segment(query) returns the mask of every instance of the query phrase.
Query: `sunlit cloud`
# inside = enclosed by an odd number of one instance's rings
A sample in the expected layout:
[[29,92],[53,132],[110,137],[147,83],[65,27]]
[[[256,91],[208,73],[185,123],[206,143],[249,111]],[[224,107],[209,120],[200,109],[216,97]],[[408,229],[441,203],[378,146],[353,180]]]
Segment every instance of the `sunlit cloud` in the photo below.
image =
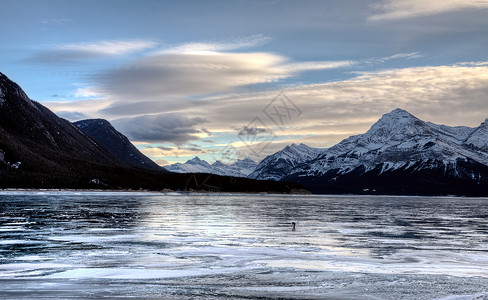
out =
[[271,38],[263,35],[253,35],[247,37],[211,42],[201,42],[187,43],[180,45],[167,48],[160,51],[155,54],[166,54],[170,53],[179,54],[202,54],[216,52],[229,51],[239,49],[255,47],[261,46],[267,43],[272,40]]
[[288,64],[284,67],[293,73],[298,72],[318,70],[322,70],[351,67],[358,64],[360,62],[349,60],[343,61],[316,61],[310,62],[292,63]]
[[143,50],[154,47],[158,44],[154,41],[136,40],[122,41],[112,40],[107,41],[102,41],[91,43],[80,43],[64,44],[58,45],[54,47],[56,50],[80,52],[87,52],[96,53],[102,55],[120,55]]
[[[174,158],[182,162],[186,161],[189,158],[195,156],[206,154],[205,150],[197,147],[190,147],[181,146],[177,147],[174,147],[170,149],[162,149],[158,147],[155,147],[139,149],[143,154],[153,159],[153,160],[169,158],[169,157],[173,158],[171,163],[175,163]],[[165,163],[168,164],[170,163]]]
[[371,21],[375,21],[392,20],[412,18],[422,16],[434,15],[449,12],[470,9],[484,9],[488,8],[488,0],[449,0],[437,1],[415,0],[384,0],[382,3],[374,5],[373,8],[377,13],[367,18]]
[[72,118],[76,116],[87,118],[85,117],[93,118],[106,118],[107,116],[102,113],[103,109],[111,103],[105,99],[81,99],[79,100],[51,101],[43,101],[42,104],[46,106],[51,110],[56,113],[62,112],[64,116],[70,116],[70,121],[76,121],[80,119]]

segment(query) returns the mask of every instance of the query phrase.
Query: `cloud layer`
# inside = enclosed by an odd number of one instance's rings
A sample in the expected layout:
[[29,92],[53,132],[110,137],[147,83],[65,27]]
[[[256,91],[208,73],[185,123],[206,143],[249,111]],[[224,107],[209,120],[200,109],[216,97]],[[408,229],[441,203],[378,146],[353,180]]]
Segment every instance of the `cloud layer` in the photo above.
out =
[[[253,91],[252,86],[279,82],[308,71],[362,68],[360,67],[422,58],[422,54],[418,52],[397,53],[386,57],[360,60],[310,61],[295,62],[284,56],[269,52],[223,52],[266,43],[269,39],[263,36],[254,36],[249,38],[217,43],[190,43],[152,52],[127,64],[89,75],[92,86],[76,90],[78,97],[96,99],[45,103],[51,108],[70,119],[83,116],[100,117],[112,120],[115,127],[134,141],[178,145],[173,150],[190,155],[215,151],[213,143],[206,143],[206,149],[201,146],[188,146],[189,142],[212,136],[212,140],[226,136],[236,147],[247,148],[241,136],[274,136],[266,151],[275,151],[286,143],[305,142],[313,146],[329,146],[351,135],[363,132],[383,114],[400,106],[423,119],[450,125],[474,125],[488,116],[485,96],[488,92],[488,66],[486,62],[389,69],[366,72],[350,72],[350,78],[317,84],[298,84],[281,90],[303,114],[295,118],[286,117],[280,126],[264,111],[280,92],[277,88]],[[116,55],[156,48],[153,43],[133,41],[66,45],[55,50],[75,54],[80,51],[97,55]],[[162,149],[155,148],[149,151],[161,153]],[[262,150],[258,155],[270,154]],[[279,107],[270,107],[278,113]],[[258,120],[259,124],[253,124],[251,120]],[[451,123],[454,118],[459,124]]]
[[200,138],[196,135],[202,131],[194,129],[195,126],[208,122],[204,118],[196,117],[188,117],[176,114],[159,114],[157,115],[148,115],[131,118],[125,118],[112,121],[112,124],[120,131],[126,135],[133,141],[141,141],[153,143],[163,143],[168,142],[176,144],[181,144]]
[[[263,110],[278,94],[279,90],[270,90],[263,92],[233,93],[225,93],[194,99],[183,97],[177,100],[160,96],[161,91],[157,87],[158,81],[150,79],[150,83],[155,85],[154,90],[142,91],[140,95],[132,91],[127,92],[130,96],[121,101],[110,100],[116,97],[109,93],[109,99],[46,103],[56,111],[62,111],[65,116],[75,116],[76,111],[94,117],[112,118],[118,115],[128,116],[113,122],[118,129],[135,141],[160,142],[179,144],[209,136],[208,131],[213,135],[226,134],[238,141],[236,128],[254,128],[250,121],[257,117],[279,138],[273,144],[293,136],[296,142],[303,141],[315,146],[329,146],[348,136],[363,132],[383,114],[399,107],[403,108],[425,120],[450,125],[464,125],[475,126],[488,116],[488,107],[486,97],[488,93],[488,62],[436,66],[428,66],[385,70],[359,73],[351,79],[318,84],[304,84],[282,90],[286,95],[303,113],[299,118],[285,119],[283,130],[276,127]],[[129,75],[141,89],[146,83],[144,77],[138,77],[133,75]],[[181,77],[180,85],[184,89],[185,78]],[[154,101],[140,101],[141,97]],[[419,54],[403,55],[414,56]]]
[[422,16],[434,15],[449,12],[470,9],[484,9],[488,8],[488,0],[445,0],[439,1],[417,0],[386,0],[381,3],[373,6],[373,7],[378,13],[369,17],[370,22],[371,21],[394,20],[412,18]]

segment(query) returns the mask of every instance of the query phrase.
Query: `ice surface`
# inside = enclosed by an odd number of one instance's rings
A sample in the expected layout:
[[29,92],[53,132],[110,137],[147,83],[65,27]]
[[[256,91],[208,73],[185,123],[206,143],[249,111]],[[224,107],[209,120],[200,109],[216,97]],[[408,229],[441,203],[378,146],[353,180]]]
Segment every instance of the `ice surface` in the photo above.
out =
[[[485,219],[488,214],[487,198],[417,197],[256,195],[208,194],[175,196],[153,193],[98,193],[37,191],[27,192],[2,192],[0,199],[0,269],[1,298],[16,299],[47,298],[90,298],[113,297],[200,299],[245,299],[262,297],[285,299],[486,299],[488,295],[488,229]],[[291,222],[297,223],[296,231],[292,231]]]

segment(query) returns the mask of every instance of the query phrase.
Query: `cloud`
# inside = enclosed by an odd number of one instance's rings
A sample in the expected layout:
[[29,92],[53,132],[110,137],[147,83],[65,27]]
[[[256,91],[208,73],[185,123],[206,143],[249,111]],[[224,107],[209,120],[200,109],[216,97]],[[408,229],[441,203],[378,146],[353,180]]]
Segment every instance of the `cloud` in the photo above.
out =
[[124,67],[107,71],[97,75],[93,78],[95,82],[101,83],[100,89],[102,93],[114,95],[118,98],[127,99],[141,98],[147,101],[158,100],[173,96],[193,96],[228,91],[237,86],[277,81],[290,75],[279,65],[286,61],[284,57],[268,53],[214,53],[197,55],[187,54],[161,54],[144,58]]
[[78,115],[82,115],[89,116],[92,118],[107,118],[107,115],[101,113],[105,107],[109,105],[110,101],[103,99],[81,99],[79,100],[51,101],[43,101],[42,104],[46,106],[51,110],[57,114],[61,112],[68,113],[73,116]]
[[[216,137],[229,136],[228,140],[240,141],[235,128],[243,129],[250,133],[264,127],[252,128],[248,123],[258,116],[279,140],[288,136],[308,142],[313,140],[315,146],[329,146],[340,141],[344,137],[364,132],[383,114],[399,107],[406,109],[420,118],[442,124],[476,126],[488,116],[487,98],[488,92],[488,62],[468,62],[458,64],[439,66],[428,66],[357,73],[352,79],[318,84],[305,84],[283,89],[284,94],[303,112],[299,118],[287,119],[282,130],[275,127],[272,121],[262,111],[278,94],[278,90],[242,93],[221,93],[196,100],[191,99],[166,101],[162,97],[151,102],[130,102],[113,102],[119,105],[127,105],[127,109],[121,109],[120,113],[135,114],[159,113],[163,111],[179,111],[179,113],[166,113],[161,115],[122,119],[119,129],[133,140],[149,142],[164,141],[182,145],[192,140],[197,140],[207,136],[202,126]],[[109,100],[81,100],[74,102],[51,102],[47,106],[56,111],[81,112],[91,116],[106,118],[114,108]],[[384,58],[389,59],[415,57],[418,53],[405,53]],[[138,109],[140,103],[143,107]]]
[[50,50],[42,51],[27,59],[28,62],[41,63],[57,63],[72,62],[89,59],[104,58],[110,56],[118,56],[149,49],[154,47],[158,44],[152,41],[140,40],[108,40],[89,43],[80,43],[62,44],[49,46]]
[[[162,158],[172,158],[177,157],[175,158],[205,154],[207,151],[199,147],[187,146],[179,146],[177,147],[153,147],[140,149],[141,152],[152,159],[155,160]],[[174,164],[174,161],[170,162]],[[163,149],[168,148],[170,149]]]
[[147,115],[131,118],[124,118],[115,120],[111,122],[116,128],[130,139],[136,141],[142,141],[152,143],[159,143],[168,142],[180,145],[189,141],[200,139],[197,135],[200,131],[192,127],[208,122],[204,118],[196,117],[189,117],[179,114],[160,114],[158,115]]
[[199,129],[209,137],[212,136],[212,133],[205,128],[203,128]]
[[254,127],[242,126],[241,128],[237,128],[236,130],[238,133],[238,135],[243,136],[243,135],[248,136],[255,136],[260,134],[269,133],[271,132],[268,129],[264,128]]
[[166,160],[162,159],[156,159],[155,161],[158,165],[163,166],[165,166],[171,164],[171,163]]
[[196,146],[179,146],[178,149],[179,150],[194,152],[201,153],[205,153],[207,152],[200,147]]
[[164,151],[171,151],[175,149],[172,147],[158,146],[157,148]]
[[287,64],[285,67],[291,72],[298,72],[318,70],[323,70],[341,68],[349,67],[358,64],[358,61],[346,60],[344,61],[321,61],[309,62],[295,63]]
[[418,52],[411,52],[409,53],[401,53],[393,55],[386,57],[374,59],[368,59],[363,62],[368,63],[384,63],[392,60],[399,59],[405,59],[409,60],[411,59],[420,58],[424,56]]
[[255,47],[263,45],[269,42],[272,38],[262,35],[253,35],[251,36],[227,40],[214,42],[188,43],[172,47],[162,50],[157,53],[162,54],[173,53],[180,54],[200,54],[208,52],[216,52],[227,51],[245,48]]
[[89,116],[81,112],[71,111],[57,111],[56,114],[60,117],[68,120],[72,122],[90,118]]
[[53,18],[51,19],[42,19],[37,22],[39,29],[43,31],[54,30],[66,27],[68,24],[74,22],[70,19],[64,18]]
[[77,98],[98,98],[104,96],[100,94],[92,87],[86,87],[84,88],[80,88],[76,89],[74,96]]
[[382,3],[374,5],[373,9],[378,12],[367,19],[373,21],[395,20],[412,18],[422,16],[435,15],[443,13],[468,9],[484,9],[488,8],[488,0],[447,0],[437,1],[415,0],[384,0]]
[[111,99],[117,99],[105,109],[104,113],[115,115],[127,115],[136,111],[140,114],[151,113],[160,106],[160,112],[167,108],[176,110],[195,105],[203,105],[202,101],[188,101],[188,99],[199,99],[209,95],[230,92],[242,87],[258,84],[272,83],[294,76],[299,72],[349,67],[355,63],[350,61],[324,61],[296,63],[289,63],[288,58],[276,54],[261,52],[237,53],[215,52],[184,54],[168,53],[153,55],[135,61],[131,64],[97,74],[91,78],[94,84],[99,84],[95,88],[98,94],[106,95]]

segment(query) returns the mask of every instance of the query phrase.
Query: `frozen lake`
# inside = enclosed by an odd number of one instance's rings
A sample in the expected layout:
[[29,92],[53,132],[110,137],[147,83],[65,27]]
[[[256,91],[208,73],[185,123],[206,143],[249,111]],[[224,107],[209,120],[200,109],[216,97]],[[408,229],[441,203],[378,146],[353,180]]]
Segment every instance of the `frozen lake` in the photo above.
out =
[[[144,193],[76,193],[0,192],[0,299],[83,298],[234,299],[488,299],[488,198],[356,196],[244,195],[215,194],[211,195],[171,195]],[[296,230],[292,231],[292,222],[296,222]]]

